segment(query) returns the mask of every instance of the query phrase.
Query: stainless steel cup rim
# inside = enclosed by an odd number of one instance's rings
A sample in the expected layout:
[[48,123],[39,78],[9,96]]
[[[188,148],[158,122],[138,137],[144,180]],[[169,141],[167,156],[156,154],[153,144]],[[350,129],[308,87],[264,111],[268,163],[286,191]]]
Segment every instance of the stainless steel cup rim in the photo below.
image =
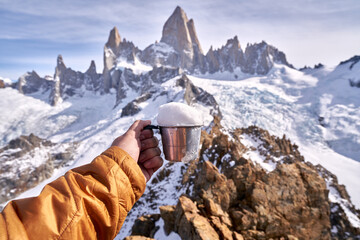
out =
[[143,129],[154,129],[169,128],[192,128],[203,127],[203,125],[192,125],[176,126],[169,126],[153,125],[148,125]]
[[160,129],[165,128],[200,128],[203,126],[201,125],[198,125],[194,126],[160,126],[159,125]]

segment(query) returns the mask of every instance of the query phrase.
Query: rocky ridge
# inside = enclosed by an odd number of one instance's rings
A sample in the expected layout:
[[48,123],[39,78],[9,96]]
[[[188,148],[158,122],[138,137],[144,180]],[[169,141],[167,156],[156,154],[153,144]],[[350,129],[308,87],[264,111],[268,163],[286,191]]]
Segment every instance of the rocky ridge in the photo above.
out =
[[34,71],[26,73],[20,77],[16,83],[11,86],[15,88],[21,93],[26,94],[30,94],[39,93],[39,96],[32,95],[35,97],[39,97],[45,100],[54,106],[63,100],[75,95],[82,96],[85,90],[90,91],[101,91],[103,84],[102,79],[102,75],[97,73],[95,63],[93,60],[85,73],[73,70],[65,66],[64,60],[60,54],[57,59],[57,64],[55,69],[55,73],[53,77],[49,76],[41,77]]
[[[319,165],[315,166],[305,161],[295,146],[286,137],[278,138],[270,135],[267,131],[254,126],[236,130],[230,133],[221,128],[219,119],[215,117],[211,130],[202,134],[202,146],[199,159],[192,162],[185,167],[181,165],[181,182],[177,184],[171,179],[174,169],[174,165],[165,166],[153,181],[158,185],[169,180],[182,194],[174,205],[159,206],[160,217],[164,223],[164,229],[160,229],[157,223],[159,217],[158,213],[146,215],[138,218],[134,223],[132,233],[136,238],[129,237],[126,239],[137,239],[156,238],[156,231],[164,231],[166,235],[175,232],[183,239],[342,239],[346,238],[359,239],[360,233],[360,227],[355,227],[349,217],[349,210],[359,221],[360,213],[352,205],[343,185],[339,185],[335,176]],[[269,171],[248,156],[249,151],[257,151],[262,157],[264,164],[275,164],[274,169]],[[144,195],[145,201],[152,201],[160,197],[161,193],[152,190]],[[255,147],[247,147],[244,141],[249,136],[260,144]],[[332,192],[336,191],[339,197],[336,201],[332,198]],[[142,202],[138,207],[144,207]],[[155,211],[157,206],[152,206]]]
[[258,44],[248,45],[244,52],[241,48],[237,36],[227,41],[226,45],[216,50],[211,47],[205,56],[204,55],[195,30],[195,25],[192,19],[188,20],[186,13],[178,6],[166,22],[163,28],[162,37],[160,43],[153,44],[146,48],[140,55],[140,59],[144,62],[154,66],[158,64],[174,66],[183,68],[187,73],[211,73],[227,71],[232,72],[238,67],[243,73],[256,74],[262,75],[267,74],[275,63],[283,64],[292,67],[292,65],[287,62],[285,54],[274,47],[268,44],[264,41]]
[[27,94],[31,94],[40,91],[45,94],[50,88],[51,90],[53,83],[51,79],[43,78],[42,78],[34,71],[31,72],[28,72],[21,76],[18,81],[15,85],[15,87],[20,93]]
[[28,189],[32,188],[39,183],[52,176],[54,170],[61,167],[67,166],[73,159],[74,152],[77,145],[76,143],[60,143],[56,144],[44,139],[42,139],[32,134],[28,136],[21,136],[18,138],[12,140],[4,147],[0,149],[0,202],[3,203],[15,197]]
[[347,74],[346,79],[351,87],[355,87],[360,88],[360,81],[359,74],[358,74],[360,70],[360,56],[358,56],[356,55],[345,61],[343,61],[337,66],[332,74],[339,74],[338,76],[339,78],[343,78],[346,76],[342,76],[341,72],[345,70],[342,69],[346,69]]

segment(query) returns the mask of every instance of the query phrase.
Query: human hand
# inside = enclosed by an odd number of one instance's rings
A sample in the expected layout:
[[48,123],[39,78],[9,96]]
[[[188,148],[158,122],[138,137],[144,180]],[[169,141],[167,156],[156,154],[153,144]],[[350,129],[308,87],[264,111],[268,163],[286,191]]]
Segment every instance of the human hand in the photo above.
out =
[[160,157],[161,151],[158,147],[158,140],[153,135],[153,130],[144,130],[144,127],[152,123],[150,120],[136,120],[132,125],[125,134],[115,139],[111,146],[117,146],[121,148],[125,151],[137,162],[141,169],[147,181],[150,179],[154,172],[158,170],[163,164],[163,159]]

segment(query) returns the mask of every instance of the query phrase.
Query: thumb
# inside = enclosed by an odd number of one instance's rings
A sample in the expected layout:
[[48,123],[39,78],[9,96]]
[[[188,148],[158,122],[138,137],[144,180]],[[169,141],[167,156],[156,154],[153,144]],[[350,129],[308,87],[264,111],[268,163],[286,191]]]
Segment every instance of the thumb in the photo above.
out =
[[138,120],[134,122],[130,127],[128,131],[133,131],[135,132],[135,136],[138,138],[139,137],[141,132],[144,128],[146,126],[151,124],[151,121],[149,120]]

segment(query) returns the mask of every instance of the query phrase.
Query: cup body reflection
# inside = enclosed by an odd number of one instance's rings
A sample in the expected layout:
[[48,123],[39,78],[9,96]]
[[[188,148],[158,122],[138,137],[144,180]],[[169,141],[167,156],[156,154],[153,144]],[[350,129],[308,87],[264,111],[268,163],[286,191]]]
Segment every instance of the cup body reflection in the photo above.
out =
[[201,132],[201,126],[181,127],[162,127],[160,128],[163,146],[163,151],[166,159],[170,161],[183,162],[188,162],[197,158],[198,156],[199,147]]

